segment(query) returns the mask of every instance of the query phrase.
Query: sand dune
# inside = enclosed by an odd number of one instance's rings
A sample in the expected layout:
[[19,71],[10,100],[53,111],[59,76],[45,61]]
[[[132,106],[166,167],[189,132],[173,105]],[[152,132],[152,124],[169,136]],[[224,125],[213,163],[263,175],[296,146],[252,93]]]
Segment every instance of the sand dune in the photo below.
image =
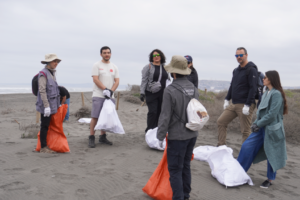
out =
[[[70,122],[64,124],[64,131],[68,139],[71,153],[52,155],[32,152],[36,145],[37,139],[21,139],[25,127],[35,122],[35,97],[31,94],[9,94],[0,96],[0,200],[55,199],[99,199],[122,200],[126,199],[137,200],[151,200],[148,196],[141,191],[162,157],[162,152],[150,149],[144,139],[144,131],[146,124],[147,107],[141,107],[137,113],[138,105],[125,102],[121,97],[118,113],[125,130],[126,135],[108,134],[108,138],[113,142],[113,146],[102,145],[98,143],[94,149],[88,148],[89,125],[79,123],[73,114],[70,118]],[[286,167],[278,171],[277,178],[273,185],[268,189],[262,189],[258,187],[266,178],[267,163],[265,162],[252,166],[248,173],[256,186],[243,185],[239,187],[227,188],[221,185],[211,176],[209,167],[207,163],[198,161],[192,161],[192,188],[191,199],[218,199],[222,200],[263,199],[299,199],[300,192],[299,188],[300,182],[300,146],[293,144],[287,144],[288,156],[288,162]],[[199,134],[196,146],[203,145],[217,145],[217,133],[206,129]],[[234,156],[237,157],[241,144],[241,135],[237,132],[228,132],[228,146],[234,150]],[[70,113],[74,114],[81,106],[81,98],[80,93],[71,93]],[[85,104],[91,107],[91,93],[85,93],[86,99]],[[96,135],[97,142],[99,137],[99,131]]]

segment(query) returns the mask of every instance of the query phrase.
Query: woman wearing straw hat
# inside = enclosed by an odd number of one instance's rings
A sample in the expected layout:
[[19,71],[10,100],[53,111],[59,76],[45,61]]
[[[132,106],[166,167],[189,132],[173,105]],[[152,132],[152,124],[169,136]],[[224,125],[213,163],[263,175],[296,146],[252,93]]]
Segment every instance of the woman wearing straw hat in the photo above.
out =
[[163,97],[163,93],[166,86],[166,80],[170,78],[168,74],[164,68],[164,65],[166,60],[165,56],[162,51],[158,49],[154,49],[149,56],[149,61],[150,63],[145,66],[142,71],[142,78],[140,90],[140,98],[142,102],[146,101],[148,107],[147,122],[147,127],[145,131],[146,133],[150,129],[156,128],[158,124],[158,120],[161,110],[162,101]]
[[41,148],[40,153],[56,153],[56,152],[47,147],[47,135],[49,124],[50,126],[51,115],[56,113],[60,105],[60,98],[58,85],[56,81],[56,75],[55,77],[56,70],[55,70],[58,64],[62,60],[57,57],[57,54],[45,54],[45,60],[41,61],[42,64],[46,64],[45,68],[40,71],[38,75],[38,89],[36,106],[36,110],[41,113],[41,117],[40,138]]

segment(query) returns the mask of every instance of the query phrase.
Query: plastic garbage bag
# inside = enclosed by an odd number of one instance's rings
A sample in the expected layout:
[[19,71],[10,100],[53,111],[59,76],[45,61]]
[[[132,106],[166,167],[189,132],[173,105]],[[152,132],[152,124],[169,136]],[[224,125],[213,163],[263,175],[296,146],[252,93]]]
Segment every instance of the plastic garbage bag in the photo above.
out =
[[[167,158],[167,148],[166,148],[165,148],[162,159],[154,172],[143,189],[142,189],[145,193],[151,197],[156,200],[172,200],[173,193],[172,190],[169,179],[170,177],[168,169]],[[167,143],[166,146],[167,147]]]
[[207,122],[209,120],[209,116],[206,109],[205,108],[198,100],[193,98],[194,99],[191,99],[187,107],[187,112],[188,122],[186,125],[186,127],[190,129],[190,130],[197,131],[203,128],[203,127]]
[[149,129],[145,135],[145,138],[146,142],[150,148],[161,150],[164,150],[166,145],[166,139],[164,139],[163,144],[163,148],[160,148],[159,145],[159,140],[157,138],[157,132],[158,128],[157,127],[154,129]]
[[[156,169],[150,178],[145,186],[142,190],[148,195],[152,198],[156,200],[172,200],[173,194],[173,192],[169,181],[170,175],[168,170],[167,155],[167,138],[166,140],[166,144],[162,159],[161,160]],[[194,155],[193,153],[191,161],[192,160],[194,159]]]
[[226,186],[232,187],[242,185],[247,183],[250,185],[254,185],[251,179],[244,170],[238,161],[234,158],[232,154],[233,150],[227,146],[223,145],[218,147],[206,146],[200,146],[194,149],[193,153],[196,160],[200,160],[208,162],[211,169],[212,176],[218,180],[218,182]]
[[[58,108],[57,113],[52,115],[50,123],[47,134],[47,145],[51,150],[62,153],[69,152],[71,152],[70,151],[67,139],[63,131],[63,121],[67,112],[68,105],[64,104]],[[37,142],[36,151],[40,151],[41,146],[40,139],[40,133],[39,131]]]
[[113,133],[121,134],[125,134],[125,132],[121,123],[118,117],[118,116],[117,112],[115,108],[115,104],[110,99],[106,99],[104,102],[102,109],[99,116],[98,121],[94,129],[95,130],[100,130],[107,131]]
[[78,122],[83,123],[88,123],[88,125],[91,121],[91,118],[80,118],[78,121]]

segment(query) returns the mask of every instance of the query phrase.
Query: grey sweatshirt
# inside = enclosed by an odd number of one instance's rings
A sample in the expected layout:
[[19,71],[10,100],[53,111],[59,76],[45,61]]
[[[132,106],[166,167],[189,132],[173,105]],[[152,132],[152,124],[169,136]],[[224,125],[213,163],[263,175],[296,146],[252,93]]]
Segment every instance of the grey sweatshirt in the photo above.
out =
[[168,131],[168,140],[185,140],[193,138],[198,136],[198,131],[193,131],[185,127],[185,124],[178,119],[174,113],[176,113],[183,121],[187,121],[187,115],[186,111],[190,98],[172,86],[173,85],[179,89],[183,88],[187,93],[190,96],[199,100],[199,92],[189,80],[185,77],[179,78],[174,79],[172,84],[167,87],[164,91],[162,107],[161,112],[158,123],[158,128],[157,137],[161,142],[166,136]]
[[[147,64],[142,70],[142,79],[140,89],[140,94],[145,94],[145,90],[150,91],[151,91],[148,83],[152,83],[153,81],[153,79],[155,71],[155,66],[151,63]],[[168,80],[171,80],[170,75],[168,72]],[[163,64],[162,66],[164,66]]]

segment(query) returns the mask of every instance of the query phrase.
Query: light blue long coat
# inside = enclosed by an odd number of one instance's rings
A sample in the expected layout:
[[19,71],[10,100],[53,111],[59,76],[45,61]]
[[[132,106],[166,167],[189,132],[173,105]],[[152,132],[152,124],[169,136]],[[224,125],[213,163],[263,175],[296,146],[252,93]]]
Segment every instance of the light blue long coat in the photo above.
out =
[[260,128],[265,127],[265,135],[264,144],[258,153],[253,162],[254,164],[262,161],[268,159],[274,171],[276,171],[281,168],[283,168],[286,164],[287,157],[286,148],[286,142],[283,121],[284,102],[280,91],[272,88],[268,95],[268,89],[263,95],[262,100],[257,111],[257,118],[254,123]]

